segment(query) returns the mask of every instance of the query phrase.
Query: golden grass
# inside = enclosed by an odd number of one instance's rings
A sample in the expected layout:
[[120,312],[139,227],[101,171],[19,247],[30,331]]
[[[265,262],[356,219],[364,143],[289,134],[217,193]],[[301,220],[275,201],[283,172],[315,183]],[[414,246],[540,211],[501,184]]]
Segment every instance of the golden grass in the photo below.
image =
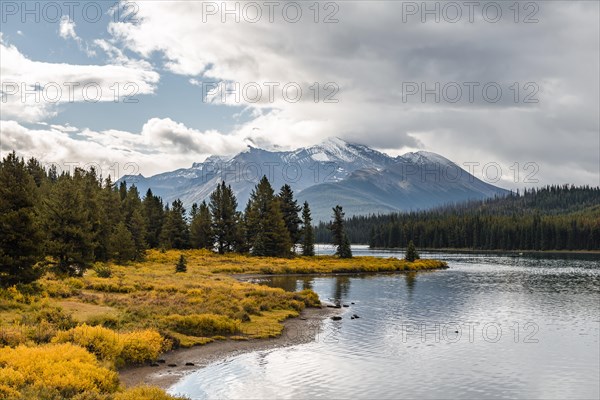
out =
[[69,301],[60,301],[53,303],[58,307],[62,308],[66,312],[71,314],[74,320],[78,322],[85,323],[96,320],[115,316],[119,314],[119,312],[116,308],[103,305],[92,304],[79,301],[67,300]]
[[323,256],[286,258],[256,257],[247,255],[233,254],[219,255],[206,250],[170,251],[162,252],[155,250],[149,250],[146,259],[142,264],[147,266],[158,265],[169,263],[174,265],[180,254],[184,254],[188,263],[188,271],[191,265],[196,273],[207,274],[225,273],[230,274],[311,274],[335,273],[386,272],[423,270],[444,268],[448,265],[444,261],[422,259],[411,262],[396,258],[381,258],[364,256],[347,259],[342,259],[331,256]]
[[[319,304],[318,296],[309,289],[296,293],[240,281],[229,274],[302,274],[411,271],[446,267],[445,263],[433,260],[418,260],[413,263],[391,258],[357,257],[345,260],[329,256],[284,258],[267,258],[233,254],[219,255],[204,250],[164,251],[149,250],[145,261],[123,266],[107,264],[101,266],[111,269],[112,275],[107,278],[99,277],[94,270],[89,270],[83,277],[62,279],[48,273],[37,283],[17,288],[0,289],[0,366],[3,372],[0,376],[0,398],[22,397],[69,398],[82,393],[94,393],[100,399],[124,398],[172,398],[153,387],[124,392],[113,379],[116,366],[139,363],[156,359],[162,351],[171,347],[187,347],[206,344],[216,340],[243,340],[281,336],[284,319],[297,316],[302,309]],[[48,384],[35,383],[44,380],[44,369],[51,369],[50,363],[62,364],[67,377],[63,381],[56,375],[48,375]],[[187,273],[175,273],[175,265],[182,253],[187,258]],[[39,366],[28,364],[34,357],[41,357]],[[23,373],[32,369],[39,375]],[[19,357],[29,361],[18,362]]]

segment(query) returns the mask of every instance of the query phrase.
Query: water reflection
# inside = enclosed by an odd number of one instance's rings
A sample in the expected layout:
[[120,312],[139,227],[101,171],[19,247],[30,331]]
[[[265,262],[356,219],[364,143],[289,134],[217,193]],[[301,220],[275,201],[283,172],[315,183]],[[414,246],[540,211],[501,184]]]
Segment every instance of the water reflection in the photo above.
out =
[[416,282],[417,272],[407,272],[409,273],[405,273],[405,281],[407,289],[409,299],[412,299],[412,297],[415,287]]
[[[448,259],[451,269],[443,271],[372,275],[306,276],[269,277],[264,283],[287,290],[314,289],[321,298],[351,304],[341,321],[323,321],[323,333],[317,341],[304,345],[243,355],[195,372],[173,387],[171,392],[185,394],[194,399],[217,398],[314,398],[515,398],[598,398],[600,367],[600,282],[599,255],[566,256],[552,255],[548,257],[482,254],[436,253],[435,257]],[[360,319],[349,319],[352,314],[361,315]],[[389,258],[389,252],[375,253]]]
[[346,275],[337,276],[333,279],[334,285],[333,296],[332,300],[338,303],[342,302],[348,295],[350,287],[351,282],[350,277]]

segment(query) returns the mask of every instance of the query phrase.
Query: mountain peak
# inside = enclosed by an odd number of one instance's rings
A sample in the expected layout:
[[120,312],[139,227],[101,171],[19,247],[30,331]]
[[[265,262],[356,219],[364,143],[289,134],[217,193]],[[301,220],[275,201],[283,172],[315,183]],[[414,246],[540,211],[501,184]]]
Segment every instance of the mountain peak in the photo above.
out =
[[403,154],[400,158],[414,163],[421,164],[430,163],[447,164],[451,164],[452,162],[439,154],[427,151],[419,151],[415,152],[411,152]]
[[321,142],[320,145],[325,146],[346,147],[350,144],[346,141],[336,136],[331,136],[333,137],[328,137]]

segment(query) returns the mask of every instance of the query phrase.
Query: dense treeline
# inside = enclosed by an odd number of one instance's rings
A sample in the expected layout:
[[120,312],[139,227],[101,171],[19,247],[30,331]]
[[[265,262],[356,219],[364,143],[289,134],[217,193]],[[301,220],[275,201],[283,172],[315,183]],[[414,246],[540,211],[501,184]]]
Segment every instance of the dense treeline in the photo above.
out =
[[[449,206],[427,211],[384,215],[358,216],[346,220],[346,230],[352,243],[361,243],[383,248],[405,247],[411,239],[418,248],[465,248],[487,250],[600,250],[600,189],[587,186],[579,187],[564,185],[525,190],[522,194],[518,192],[503,197]],[[316,229],[315,234],[317,242],[331,242],[331,235],[322,223]]]
[[0,164],[0,286],[35,281],[47,267],[65,275],[81,275],[93,262],[113,260],[120,263],[142,259],[147,248],[172,249],[206,248],[223,253],[232,252],[249,253],[253,255],[286,257],[292,255],[299,244],[303,255],[314,256],[314,237],[309,203],[299,206],[290,187],[285,184],[277,195],[265,176],[252,192],[244,213],[237,210],[237,201],[231,187],[222,182],[211,195],[208,203],[193,204],[189,213],[178,199],[167,205],[149,189],[143,199],[135,186],[127,187],[126,183],[114,184],[109,177],[103,180],[95,170],[76,169],[73,174],[58,174],[55,168],[44,169],[35,158],[25,161],[13,152],[5,157]]

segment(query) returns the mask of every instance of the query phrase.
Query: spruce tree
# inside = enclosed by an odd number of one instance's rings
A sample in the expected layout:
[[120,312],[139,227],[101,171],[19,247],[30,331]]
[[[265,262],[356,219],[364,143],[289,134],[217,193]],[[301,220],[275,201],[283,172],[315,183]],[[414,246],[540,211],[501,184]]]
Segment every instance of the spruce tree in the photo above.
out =
[[36,222],[37,216],[35,206],[37,200],[35,180],[27,171],[23,160],[18,158],[14,152],[7,155],[0,163],[0,286],[9,286],[18,283],[28,283],[37,279],[41,273],[41,269],[35,267],[36,263],[41,260],[41,233]]
[[74,179],[67,174],[62,174],[51,188],[47,198],[43,204],[44,219],[43,226],[47,235],[46,248],[46,253],[55,259],[54,264],[58,272],[73,275],[81,275],[94,259],[94,250],[92,230],[82,191],[78,188]]
[[145,239],[149,248],[158,248],[160,241],[160,235],[164,220],[164,206],[161,199],[153,194],[152,190],[148,189],[142,203],[143,215],[146,227],[146,234]]
[[187,272],[187,262],[183,254],[181,255],[180,256],[178,262],[177,261],[175,272],[178,273],[183,273]]
[[342,245],[338,248],[338,254],[340,258],[352,258],[352,255],[351,246],[347,235],[344,233]]
[[280,200],[276,197],[268,180],[265,175],[252,192],[246,209],[247,213],[246,223],[248,239],[252,254],[259,256],[273,256],[284,257],[289,256],[292,244],[290,238],[289,232],[287,228],[281,211]]
[[406,250],[405,259],[406,260],[412,262],[420,258],[417,252],[414,244],[412,240],[410,240]]
[[235,250],[238,238],[237,215],[237,201],[230,186],[226,186],[224,180],[210,196],[209,208],[211,213],[213,240],[217,247],[219,254],[223,254]]
[[95,255],[97,260],[107,261],[110,257],[110,238],[117,224],[122,221],[122,217],[120,207],[120,200],[118,192],[109,175],[105,182],[99,194],[100,220],[100,229],[97,238],[97,245],[95,251]]
[[302,212],[302,219],[303,227],[301,231],[302,237],[302,255],[307,256],[314,256],[315,252],[314,245],[314,230],[312,224],[312,219],[310,210],[308,202],[305,201],[303,205]]
[[190,242],[192,248],[212,249],[214,245],[213,240],[211,215],[210,209],[204,200],[199,207],[194,203],[191,214],[192,218],[190,226]]
[[110,245],[109,250],[110,257],[118,263],[122,263],[136,259],[137,253],[134,238],[124,222],[120,222],[114,229],[110,237]]
[[92,244],[94,261],[97,252],[101,254],[103,250],[102,246],[103,230],[101,225],[103,213],[100,198],[102,186],[102,182],[94,167],[87,171],[76,167],[73,175],[74,185],[81,193],[85,203],[84,206],[90,229],[90,237]]
[[333,244],[336,248],[336,254],[341,258],[351,258],[352,256],[351,247],[344,228],[344,213],[342,208],[340,205],[336,205],[333,209],[333,220],[330,226],[333,238]]
[[298,215],[302,208],[297,203],[294,197],[293,191],[289,185],[286,184],[282,186],[278,195],[281,210],[287,230],[288,230],[293,249],[300,242],[301,234],[300,224],[303,222]]
[[160,238],[161,247],[168,249],[172,248],[179,249],[189,248],[189,230],[186,218],[186,212],[182,202],[178,199],[172,202],[172,206],[169,210],[168,206],[165,211],[165,220],[161,231]]
[[133,238],[135,245],[136,259],[141,259],[147,246],[146,243],[146,221],[143,215],[143,208],[138,191],[135,185],[131,185],[127,191],[126,196],[121,205],[124,221]]

